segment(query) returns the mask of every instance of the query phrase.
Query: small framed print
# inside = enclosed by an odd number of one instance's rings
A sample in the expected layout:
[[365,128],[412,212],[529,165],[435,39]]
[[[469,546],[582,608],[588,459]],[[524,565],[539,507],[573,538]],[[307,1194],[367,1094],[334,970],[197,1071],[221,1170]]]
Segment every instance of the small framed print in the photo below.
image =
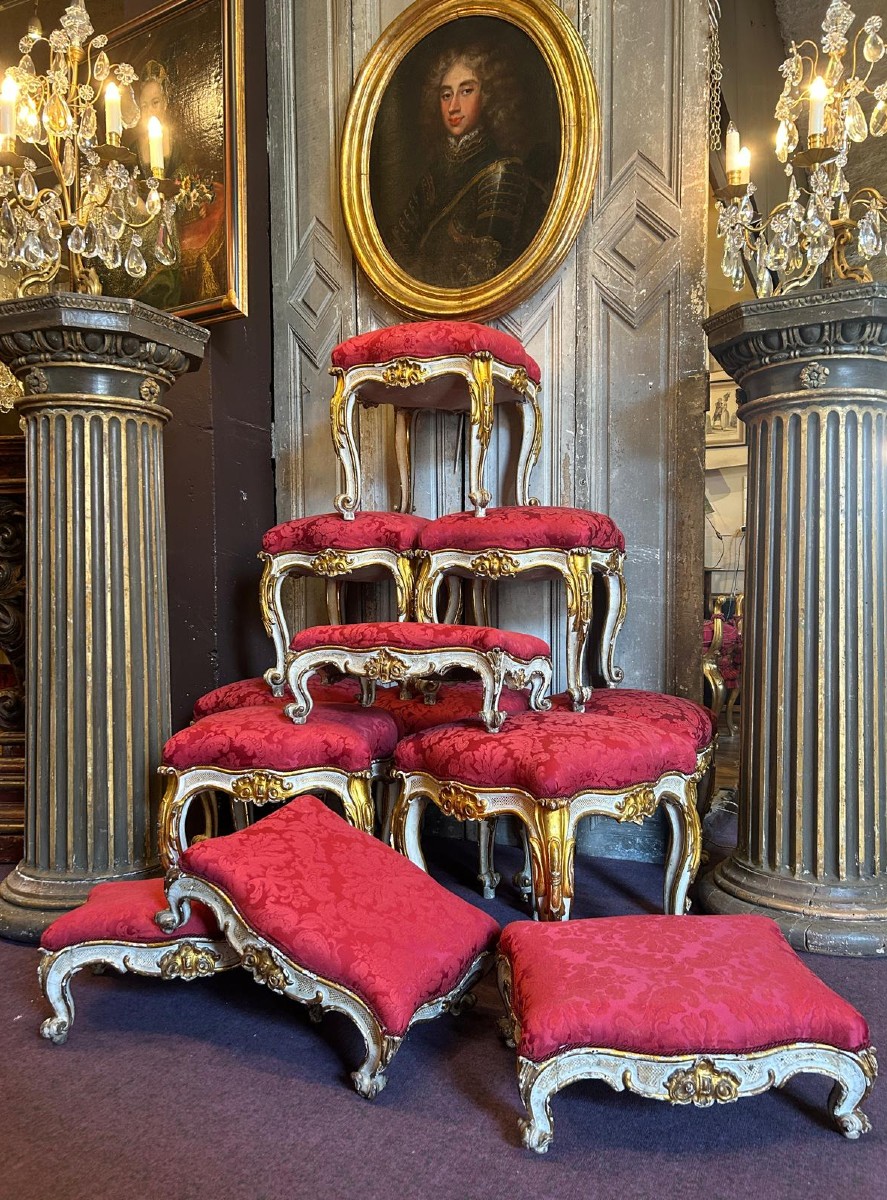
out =
[[709,448],[746,445],[745,423],[738,417],[738,396],[739,388],[735,382],[724,373],[710,376],[709,403],[705,421],[705,447]]

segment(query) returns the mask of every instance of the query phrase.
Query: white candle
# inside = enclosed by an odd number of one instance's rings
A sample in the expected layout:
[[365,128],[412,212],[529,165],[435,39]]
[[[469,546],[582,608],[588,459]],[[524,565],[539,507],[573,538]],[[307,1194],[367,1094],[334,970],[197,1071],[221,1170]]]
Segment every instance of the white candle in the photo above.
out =
[[0,138],[14,138],[16,126],[16,107],[18,96],[18,86],[12,78],[6,76],[0,89]]
[[739,168],[738,158],[740,151],[740,136],[738,130],[732,121],[728,125],[726,133],[726,170],[728,174],[732,173]]
[[120,92],[115,83],[109,82],[105,88],[105,113],[106,137],[109,142],[114,134],[119,138],[122,134],[123,125],[122,121]]
[[817,76],[809,87],[809,115],[808,136],[825,134],[825,108],[828,95],[828,87],[824,80],[821,76]]
[[738,182],[741,184],[748,184],[750,179],[750,167],[751,153],[748,147],[742,147],[737,156],[737,169],[739,172],[739,178]]
[[153,177],[162,178],[164,171],[163,130],[162,124],[156,116],[150,116],[148,123],[149,153],[150,170]]

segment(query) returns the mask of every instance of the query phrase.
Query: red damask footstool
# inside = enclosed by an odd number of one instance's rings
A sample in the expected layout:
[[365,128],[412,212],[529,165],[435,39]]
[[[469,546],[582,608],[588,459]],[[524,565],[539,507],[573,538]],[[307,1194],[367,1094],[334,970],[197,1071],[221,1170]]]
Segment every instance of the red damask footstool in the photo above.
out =
[[417,865],[425,866],[419,837],[424,806],[431,800],[442,812],[461,820],[483,820],[506,814],[516,815],[526,828],[532,865],[532,885],[539,917],[559,920],[568,917],[573,894],[573,871],[577,822],[590,815],[606,815],[620,822],[642,823],[662,805],[670,821],[671,841],[666,864],[664,906],[668,913],[683,913],[687,905],[687,891],[699,866],[700,828],[696,807],[696,786],[711,758],[711,743],[700,750],[697,736],[688,725],[644,723],[642,717],[550,711],[511,715],[500,733],[491,736],[477,720],[432,728],[401,740],[395,754],[395,774],[403,783],[391,820],[393,845]]
[[494,405],[505,401],[518,405],[523,423],[517,471],[517,503],[530,504],[529,479],[542,445],[542,419],[538,400],[541,369],[514,336],[474,322],[440,320],[406,323],[364,333],[339,344],[332,352],[330,370],[336,381],[331,404],[331,425],[335,449],[345,474],[344,492],[335,499],[335,508],[349,519],[360,506],[361,484],[357,406],[387,404],[396,407],[395,446],[401,486],[401,512],[412,510],[411,443],[415,413],[422,409],[466,411],[469,415],[469,499],[480,516],[492,498],[485,485],[485,462],[493,427]]
[[406,620],[412,615],[413,581],[413,554],[419,533],[428,520],[405,512],[353,512],[347,521],[339,512],[295,519],[273,527],[263,536],[263,549],[259,556],[264,563],[260,594],[263,623],[275,647],[276,663],[265,674],[266,681],[281,695],[285,676],[285,658],[291,637],[282,596],[284,582],[288,577],[300,575],[325,579],[328,615],[331,623],[342,623],[342,583],[348,580],[357,582],[374,581],[387,576],[394,581],[399,620]]
[[348,820],[371,834],[375,821],[371,787],[373,780],[385,774],[400,733],[395,718],[378,708],[364,709],[354,704],[318,704],[303,724],[296,725],[284,715],[282,699],[269,703],[219,710],[196,721],[166,741],[160,773],[168,777],[159,815],[160,859],[166,867],[176,864],[185,848],[188,812],[195,798],[203,802],[209,832],[216,831],[214,810],[207,801],[216,792],[230,797],[236,828],[247,822],[251,807],[283,802],[312,791],[327,791],[339,799]]
[[475,599],[475,619],[486,624],[486,592],[489,582],[521,576],[532,578],[557,576],[564,582],[568,619],[566,623],[567,683],[576,710],[580,712],[592,689],[583,682],[582,661],[591,624],[595,577],[600,580],[606,594],[606,612],[595,654],[596,671],[609,687],[619,683],[624,675],[614,664],[615,644],[627,611],[624,573],[625,539],[613,520],[604,514],[571,507],[519,506],[490,509],[481,521],[471,513],[452,513],[429,522],[418,534],[418,576],[416,584],[416,615],[421,620],[437,620],[439,587],[444,580],[454,575],[472,580]]
[[366,1044],[366,1059],[352,1077],[358,1093],[372,1099],[386,1083],[384,1073],[411,1025],[464,1005],[468,991],[490,963],[500,928],[491,918],[436,883],[376,839],[350,826],[314,797],[305,797],[298,806],[288,805],[241,832],[191,845],[167,876],[168,912],[158,914],[158,922],[170,932],[188,918],[192,901],[204,902],[256,981],[308,1006],[315,1016],[330,1008],[344,1013],[358,1026]]
[[294,700],[283,711],[296,722],[304,721],[313,704],[306,683],[316,671],[329,666],[362,680],[362,703],[373,705],[377,684],[401,686],[412,681],[435,679],[453,670],[465,669],[480,677],[484,691],[480,715],[489,730],[496,732],[507,716],[498,703],[504,686],[518,691],[529,687],[531,707],[537,710],[547,709],[551,675],[550,647],[540,638],[487,627],[408,622],[382,622],[365,624],[316,626],[300,631],[292,640],[287,667],[287,684]]
[[877,1066],[865,1019],[803,964],[771,919],[755,916],[710,916],[685,920],[655,915],[576,921],[563,925],[509,924],[502,934],[498,957],[499,983],[507,1014],[505,1026],[510,1043],[517,1047],[519,1091],[529,1118],[520,1122],[523,1144],[545,1153],[553,1138],[551,1098],[562,1088],[581,1079],[596,1079],[646,1097],[702,1107],[759,1094],[801,1072],[821,1073],[835,1080],[828,1107],[841,1132],[854,1139],[871,1127],[860,1107],[874,1084]]
[[[195,721],[216,713],[243,707],[276,707],[282,708],[293,699],[284,687],[283,696],[276,696],[264,678],[260,676],[236,681],[218,687],[198,698],[193,708],[193,717]],[[360,686],[357,680],[343,679],[329,684],[315,677],[310,680],[309,688],[314,704],[329,703],[333,704],[356,703],[360,700]]]
[[74,1020],[74,1003],[71,994],[71,980],[76,973],[89,966],[97,973],[109,966],[120,972],[190,981],[239,965],[239,956],[222,937],[210,911],[202,905],[195,905],[187,922],[169,934],[156,925],[154,916],[164,901],[163,879],[105,882],[94,887],[83,905],[57,918],[42,934],[39,979],[42,992],[55,1014],[41,1023],[40,1034],[57,1045],[65,1042]]

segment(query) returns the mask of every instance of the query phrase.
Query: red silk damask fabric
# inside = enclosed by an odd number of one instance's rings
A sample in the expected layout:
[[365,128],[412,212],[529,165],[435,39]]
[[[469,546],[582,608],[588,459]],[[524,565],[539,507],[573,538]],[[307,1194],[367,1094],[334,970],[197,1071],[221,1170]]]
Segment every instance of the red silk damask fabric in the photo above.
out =
[[232,770],[254,767],[282,772],[315,767],[334,767],[347,771],[367,770],[374,760],[387,758],[392,754],[398,739],[398,726],[390,715],[377,708],[365,709],[349,704],[329,705],[313,707],[305,724],[294,724],[279,707],[253,706],[219,712],[205,717],[171,737],[163,749],[163,764],[182,770],[203,765]]
[[510,960],[513,978],[512,1007],[521,1027],[519,1054],[540,1063],[569,1048],[596,1047],[653,1055],[745,1053],[807,1040],[856,1052],[870,1043],[866,1020],[803,964],[769,917],[745,916],[634,916],[552,923],[515,922],[505,927],[499,950]]
[[181,858],[182,870],[211,882],[225,893],[251,928],[299,965],[353,991],[367,1003],[387,1033],[402,1037],[418,1007],[451,991],[479,953],[494,947],[500,928],[492,918],[452,893],[380,841],[351,827],[313,796],[306,796],[240,832],[192,845]]
[[[711,742],[716,731],[717,722],[710,710],[695,702],[671,695],[631,689],[596,688],[585,705],[585,716],[590,722],[602,716],[623,718],[634,721],[637,725],[668,729],[681,733],[686,733],[693,741],[697,751],[705,749]],[[552,709],[571,711],[572,701],[567,692],[552,697]]]
[[[217,712],[243,707],[269,706],[281,708],[292,701],[292,695],[284,686],[284,696],[276,698],[263,677],[254,677],[224,685],[209,692],[196,701],[193,712],[193,719],[198,720]],[[326,703],[337,704],[355,702],[359,699],[359,683],[353,679],[344,679],[332,684],[323,683],[318,676],[312,676],[308,682],[308,690],[315,704]]]
[[525,369],[530,379],[538,384],[541,378],[540,367],[513,335],[473,322],[436,320],[396,325],[358,335],[339,344],[332,350],[331,361],[333,366],[347,369],[356,366],[380,364],[402,357],[423,359],[488,352],[501,362]]
[[454,549],[473,552],[493,548],[512,550],[589,548],[608,551],[625,549],[624,536],[609,516],[584,509],[550,506],[514,506],[488,509],[484,517],[476,517],[473,512],[452,513],[432,520],[419,534],[418,547],[428,550]]
[[395,767],[406,772],[422,769],[438,779],[458,781],[476,787],[512,787],[524,789],[536,798],[568,797],[582,790],[622,790],[643,783],[651,783],[667,772],[694,773],[696,766],[696,745],[686,732],[659,727],[641,726],[633,719],[607,715],[589,719],[587,714],[553,711],[520,713],[510,716],[499,733],[488,733],[480,721],[467,721],[411,735],[400,742],[395,755]]
[[[483,685],[478,682],[460,682],[441,684],[434,704],[426,704],[423,697],[419,695],[401,698],[398,690],[381,688],[376,691],[375,706],[383,709],[395,719],[402,737],[424,730],[478,716],[483,706]],[[515,691],[505,688],[500,695],[499,710],[512,714],[527,711],[529,706],[529,693],[525,691]]]
[[465,648],[486,652],[499,648],[522,660],[550,656],[550,646],[543,640],[534,636],[482,626],[469,626],[404,621],[368,623],[345,625],[324,625],[307,628],[296,634],[291,643],[291,651],[299,652],[326,646],[345,647],[357,650],[368,650],[386,647],[409,650],[428,651],[439,649]]
[[167,908],[163,878],[128,880],[98,884],[92,889],[85,904],[57,918],[43,933],[40,944],[44,949],[55,951],[85,942],[131,942],[141,944],[160,943],[188,937],[220,938],[221,934],[209,910],[203,904],[193,903],[189,920],[173,932],[167,934],[155,922],[155,914]]
[[[743,636],[732,621],[724,621],[721,648],[717,661],[717,667],[727,689],[731,690],[740,687],[743,651]],[[714,623],[710,618],[703,623],[703,649],[708,650],[713,639]]]
[[268,553],[296,552],[315,553],[327,548],[345,551],[380,548],[401,552],[415,548],[420,531],[429,523],[427,518],[394,512],[360,511],[347,521],[339,512],[305,517],[282,523],[267,531],[263,537],[263,549]]

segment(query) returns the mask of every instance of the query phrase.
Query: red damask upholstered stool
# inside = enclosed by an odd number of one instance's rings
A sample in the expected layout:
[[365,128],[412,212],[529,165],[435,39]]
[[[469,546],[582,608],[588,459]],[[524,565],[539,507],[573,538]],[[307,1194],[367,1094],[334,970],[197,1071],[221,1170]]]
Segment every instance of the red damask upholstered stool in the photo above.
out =
[[[690,737],[695,748],[699,773],[703,776],[711,764],[716,740],[716,718],[710,710],[697,703],[681,697],[632,689],[595,689],[585,707],[585,718],[591,722],[601,717],[616,718],[654,729],[658,728]],[[490,818],[479,830],[480,877],[485,887],[484,895],[491,898],[499,881],[493,862],[493,854],[496,820]],[[532,862],[524,830],[525,867],[513,879],[514,885],[528,896],[532,896]],[[552,697],[552,710],[569,712],[573,701],[567,692]]]
[[[740,693],[743,651],[742,619],[743,595],[725,595],[713,597],[713,615],[703,623],[703,647],[702,666],[703,674],[712,691],[712,708],[717,719],[726,702],[726,718],[729,735],[734,735],[734,709]],[[723,610],[727,603],[732,607],[733,613],[728,619]]]
[[344,471],[344,491],[335,499],[335,508],[349,518],[360,508],[361,480],[356,405],[388,404],[396,407],[395,444],[401,484],[401,512],[410,512],[412,507],[410,448],[413,419],[419,409],[467,411],[469,415],[469,498],[480,516],[492,498],[485,485],[485,464],[493,423],[494,404],[505,402],[518,404],[524,427],[517,470],[517,503],[530,504],[529,479],[541,449],[542,421],[538,400],[540,369],[515,337],[473,322],[428,321],[392,326],[350,338],[333,349],[331,372],[337,382],[331,404],[331,422],[335,449]]
[[[292,698],[285,688],[281,697],[276,696],[262,676],[237,681],[218,687],[196,700],[192,717],[196,721],[212,714],[242,707],[258,707],[267,706],[283,708]],[[360,686],[356,679],[341,679],[334,683],[326,683],[314,676],[309,682],[309,688],[313,702],[317,704],[327,703],[336,704],[359,702]]]
[[387,577],[394,580],[399,620],[408,619],[412,614],[413,578],[413,551],[426,519],[405,513],[353,512],[347,521],[338,513],[304,517],[275,526],[264,535],[260,557],[264,563],[260,592],[263,623],[275,646],[276,662],[265,674],[266,681],[281,695],[285,676],[285,659],[290,637],[282,596],[284,581],[291,576],[311,576],[325,579],[330,623],[341,623],[341,584],[346,581],[372,581]]
[[568,917],[572,900],[576,824],[587,815],[607,815],[621,822],[643,823],[661,804],[670,819],[671,839],[665,873],[664,906],[668,913],[683,913],[687,906],[687,891],[699,866],[700,828],[695,804],[697,783],[710,761],[710,747],[699,753],[695,739],[683,729],[648,725],[634,718],[561,712],[525,713],[510,717],[500,733],[492,737],[476,720],[430,729],[401,740],[395,755],[395,775],[404,783],[392,816],[392,844],[416,864],[425,867],[419,836],[422,813],[430,799],[444,813],[460,819],[483,820],[505,814],[515,814],[527,829],[532,866],[533,888],[538,914],[545,920]]
[[491,960],[500,928],[491,918],[446,890],[374,838],[351,827],[314,797],[307,797],[297,806],[289,805],[240,832],[192,845],[167,877],[168,911],[157,918],[168,930],[188,919],[191,901],[204,902],[256,981],[309,1006],[314,1014],[333,1008],[353,1019],[366,1042],[366,1059],[352,1077],[359,1094],[372,1098],[384,1087],[386,1069],[412,1024],[457,1009]]
[[57,1044],[65,1043],[74,1019],[74,1003],[71,994],[71,980],[82,968],[91,967],[97,973],[109,966],[120,972],[190,981],[239,965],[239,956],[222,937],[210,912],[203,905],[195,905],[187,922],[171,933],[164,933],[153,920],[164,901],[163,880],[155,879],[113,882],[96,885],[83,905],[59,917],[44,932],[41,939],[42,955],[39,967],[40,986],[55,1015],[41,1023],[41,1035]]
[[627,611],[624,574],[625,544],[622,533],[608,515],[567,507],[532,506],[490,509],[481,521],[469,513],[452,513],[428,523],[418,535],[420,565],[416,588],[416,614],[419,620],[437,620],[438,590],[444,578],[454,574],[474,581],[476,619],[487,624],[485,588],[489,581],[524,575],[530,578],[558,576],[564,581],[567,602],[566,651],[568,689],[579,712],[592,691],[583,682],[582,659],[591,623],[594,578],[599,577],[607,593],[607,607],[595,663],[598,674],[610,687],[622,680],[622,672],[614,664],[615,642]]
[[492,732],[500,728],[507,713],[498,707],[503,685],[516,690],[530,688],[530,707],[539,710],[547,708],[551,676],[550,648],[541,638],[485,627],[407,622],[385,622],[350,625],[317,626],[301,631],[292,639],[287,668],[287,685],[294,699],[284,710],[295,722],[303,721],[311,709],[312,700],[305,684],[312,674],[325,666],[362,679],[363,704],[373,704],[377,686],[432,679],[461,668],[479,676],[484,687],[481,718]]
[[347,819],[370,834],[375,826],[371,787],[373,779],[384,774],[398,739],[398,727],[393,717],[379,709],[363,709],[353,704],[319,704],[304,723],[297,726],[283,714],[283,700],[272,703],[218,711],[199,720],[170,738],[164,748],[160,772],[168,777],[160,809],[159,836],[161,859],[166,867],[178,862],[186,846],[186,825],[191,802],[215,793],[226,794],[231,800],[236,826],[241,827],[248,821],[249,807],[287,801],[311,791],[329,792],[341,802]]
[[866,1021],[852,1006],[828,988],[797,957],[774,922],[758,916],[714,916],[680,920],[671,917],[635,916],[578,921],[552,927],[525,922],[507,925],[500,942],[498,964],[509,1041],[517,1047],[520,1095],[529,1118],[520,1122],[523,1144],[544,1153],[554,1137],[550,1101],[560,1089],[581,1079],[594,1079],[650,1098],[705,1107],[764,1092],[802,1072],[821,1073],[835,1080],[828,1107],[841,1132],[854,1139],[871,1127],[860,1107],[873,1085],[877,1068]]

